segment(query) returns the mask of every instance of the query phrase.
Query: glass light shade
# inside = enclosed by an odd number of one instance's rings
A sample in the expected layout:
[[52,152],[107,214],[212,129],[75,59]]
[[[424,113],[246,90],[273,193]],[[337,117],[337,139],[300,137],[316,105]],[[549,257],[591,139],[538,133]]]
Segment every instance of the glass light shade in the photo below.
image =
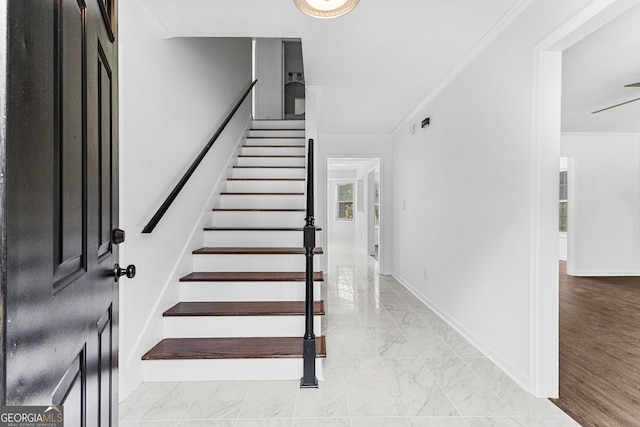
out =
[[323,19],[335,18],[343,15],[354,9],[358,4],[360,0],[293,0],[297,8],[304,13],[310,16]]

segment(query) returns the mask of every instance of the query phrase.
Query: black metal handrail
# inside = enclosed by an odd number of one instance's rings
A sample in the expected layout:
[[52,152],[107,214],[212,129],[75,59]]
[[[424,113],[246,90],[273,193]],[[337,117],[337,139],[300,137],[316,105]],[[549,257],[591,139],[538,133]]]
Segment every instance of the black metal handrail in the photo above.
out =
[[318,382],[315,368],[316,358],[316,338],[314,332],[314,281],[313,260],[315,245],[315,238],[316,228],[314,222],[314,140],[309,138],[307,162],[307,176],[306,223],[303,229],[304,237],[304,244],[306,259],[306,272],[305,276],[306,284],[305,315],[305,333],[303,341],[303,376],[301,379],[301,388],[318,388]]
[[255,79],[249,86],[229,113],[221,125],[202,150],[162,204],[158,209],[147,225],[143,229],[142,233],[151,233],[177,197],[180,192],[192,175],[212,146],[216,141],[233,117],[257,82]]

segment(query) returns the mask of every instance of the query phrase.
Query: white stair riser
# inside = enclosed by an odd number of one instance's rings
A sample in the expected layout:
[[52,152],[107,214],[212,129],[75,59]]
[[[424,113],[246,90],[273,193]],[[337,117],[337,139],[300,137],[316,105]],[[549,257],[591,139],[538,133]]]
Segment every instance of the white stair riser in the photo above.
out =
[[[164,338],[197,338],[220,337],[279,337],[304,336],[305,330],[305,316],[207,316],[197,317],[175,316],[173,317],[164,317]],[[321,316],[314,316],[314,334],[321,335]]]
[[[298,301],[305,300],[305,282],[180,282],[180,301],[188,302],[205,301],[203,302],[226,301]],[[321,300],[321,282],[314,282],[314,300],[318,301]]]
[[217,247],[298,247],[303,246],[303,231],[249,231],[227,230],[207,230],[204,234],[204,246]]
[[[243,380],[299,380],[303,371],[303,361],[300,357],[295,359],[235,359],[201,360],[159,360],[143,361],[143,382],[172,381],[210,381]],[[316,375],[319,380],[323,380],[323,359],[316,359]]]
[[294,192],[303,193],[305,190],[305,181],[271,180],[260,181],[256,180],[228,180],[226,188],[226,192],[289,192],[296,193]]
[[251,138],[251,137],[246,139],[245,145],[263,145],[267,146],[278,145],[298,145],[304,147],[305,145],[305,138],[288,138],[266,137],[257,137]]
[[213,211],[213,226],[220,227],[290,227],[294,226],[297,227],[304,226],[305,213],[296,211],[294,212],[245,211]]
[[[297,255],[255,255],[241,254],[243,255],[193,254],[193,265],[194,271],[236,271],[259,272],[277,271],[290,272],[305,271],[306,266],[305,255],[295,254]],[[314,267],[315,271],[320,271],[320,260],[318,256],[314,256]]]
[[253,120],[251,126],[252,129],[305,129],[305,120]]
[[220,198],[218,207],[223,208],[270,208],[293,209],[305,208],[305,199],[303,195],[259,195],[231,194],[223,194]]
[[304,167],[306,165],[306,161],[304,157],[238,157],[238,166],[300,166]]
[[248,137],[286,137],[305,138],[305,130],[301,129],[276,129],[272,130],[258,129],[250,129]]
[[305,148],[301,146],[302,147],[279,147],[257,146],[243,146],[241,150],[241,154],[246,155],[270,155],[274,156],[295,155],[305,155]]
[[257,168],[253,167],[249,168],[237,167],[232,170],[232,177],[237,178],[290,178],[294,179],[301,178],[305,178],[306,174],[306,170],[303,168]]

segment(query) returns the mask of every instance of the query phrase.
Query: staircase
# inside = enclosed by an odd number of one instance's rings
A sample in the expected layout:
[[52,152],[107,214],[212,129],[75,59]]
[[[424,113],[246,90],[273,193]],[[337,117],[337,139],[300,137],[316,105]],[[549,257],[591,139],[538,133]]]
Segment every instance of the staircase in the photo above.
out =
[[[180,279],[180,302],[163,313],[164,338],[143,356],[143,381],[182,381],[260,379],[300,379],[303,371],[302,358],[304,329],[305,263],[302,228],[305,223],[305,145],[303,121],[254,121],[234,165],[225,190],[221,192],[212,214],[211,225],[203,230],[205,246],[192,252],[193,272]],[[318,257],[314,257],[314,332],[316,336],[316,369],[318,377],[322,376],[322,358],[326,356],[324,336],[320,336],[324,302],[319,299],[323,273],[318,271]],[[322,254],[322,248],[315,248],[315,254]]]

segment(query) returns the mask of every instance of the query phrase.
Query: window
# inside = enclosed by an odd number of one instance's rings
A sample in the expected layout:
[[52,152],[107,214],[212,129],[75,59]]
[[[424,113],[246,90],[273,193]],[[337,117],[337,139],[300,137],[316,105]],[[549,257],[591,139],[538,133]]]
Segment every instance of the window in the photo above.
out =
[[564,171],[560,171],[559,188],[559,232],[567,232],[567,224],[568,210],[567,205],[568,193],[567,170],[562,170]]
[[353,194],[353,183],[344,183],[340,184],[337,184],[336,188],[337,200],[337,219],[342,220],[352,220],[354,211],[353,208],[354,197]]
[[375,226],[378,227],[380,223],[380,205],[379,186],[379,182],[375,182],[374,189],[374,210]]

